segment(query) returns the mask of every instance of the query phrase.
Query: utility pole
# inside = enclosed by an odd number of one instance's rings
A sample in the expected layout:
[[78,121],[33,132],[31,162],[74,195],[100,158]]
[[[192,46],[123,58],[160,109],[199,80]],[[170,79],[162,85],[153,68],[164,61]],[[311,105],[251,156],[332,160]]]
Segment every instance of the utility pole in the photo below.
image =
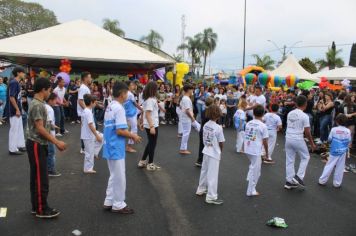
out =
[[[187,25],[186,24],[186,18],[184,14],[183,14],[181,18],[181,45],[183,45],[185,41],[185,30]],[[185,60],[185,51],[186,50],[182,49],[182,58],[184,62]]]
[[242,68],[246,67],[245,66],[245,52],[246,36],[246,2],[247,4],[246,0],[244,2],[244,33],[243,48],[243,63]]

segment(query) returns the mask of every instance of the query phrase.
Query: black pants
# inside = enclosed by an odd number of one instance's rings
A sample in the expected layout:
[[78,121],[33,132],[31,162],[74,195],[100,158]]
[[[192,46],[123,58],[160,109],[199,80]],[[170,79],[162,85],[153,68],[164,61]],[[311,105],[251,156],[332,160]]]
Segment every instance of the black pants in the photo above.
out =
[[144,153],[142,159],[142,160],[146,160],[148,155],[149,159],[148,164],[153,163],[155,149],[157,141],[158,135],[158,127],[156,127],[155,130],[156,131],[155,135],[150,134],[150,129],[145,128],[147,134],[148,142],[144,151]]
[[47,158],[48,150],[47,145],[40,145],[39,143],[32,141],[28,139],[26,142],[26,146],[29,160],[30,168],[30,188],[31,196],[32,210],[38,212],[36,213],[41,214],[48,208],[47,199],[49,188],[48,176],[47,167]]
[[201,128],[199,134],[199,155],[197,160],[198,161],[196,162],[201,164],[203,161],[203,154],[202,152],[204,148],[203,137],[203,128]]

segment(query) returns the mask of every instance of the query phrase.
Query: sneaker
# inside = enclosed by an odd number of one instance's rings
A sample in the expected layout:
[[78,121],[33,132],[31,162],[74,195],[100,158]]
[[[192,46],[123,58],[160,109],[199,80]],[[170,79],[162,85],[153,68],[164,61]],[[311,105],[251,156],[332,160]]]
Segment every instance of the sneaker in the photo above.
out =
[[80,154],[84,154],[84,149],[81,148],[80,153]]
[[78,123],[76,124],[81,124],[81,121],[79,120],[75,121]]
[[293,179],[294,182],[302,187],[305,187],[305,185],[303,181],[296,175],[295,176]]
[[160,124],[165,125],[167,123],[165,121],[161,121]]
[[298,184],[287,182],[286,182],[284,186],[284,188],[289,190],[292,189],[299,187],[298,186]]
[[207,193],[207,189],[206,191],[200,192],[196,192],[196,195],[200,197],[206,195]]
[[111,209],[111,212],[115,213],[124,214],[133,214],[134,212],[134,210],[130,208],[127,206],[119,210]]
[[60,137],[64,136],[60,133],[55,134],[56,137]]
[[23,152],[18,151],[12,152],[9,151],[9,155],[23,155]]
[[151,163],[155,166],[156,170],[160,170],[162,168],[154,163]]
[[205,202],[209,204],[219,205],[223,204],[223,200],[219,199],[210,200],[206,199]]
[[147,167],[147,160],[140,160],[138,164],[139,169],[140,168],[144,168]]
[[26,152],[27,151],[26,147],[21,147],[17,149],[21,152]]
[[69,133],[69,131],[67,130],[65,130],[64,133],[65,134]]
[[72,121],[71,124],[75,124],[75,121]]
[[48,219],[58,217],[56,216],[60,215],[60,212],[58,210],[49,208],[45,210],[41,213],[42,214],[36,213],[36,217],[40,218],[44,218]]
[[200,167],[202,167],[202,163],[198,162],[197,163],[196,161],[195,166]]
[[173,125],[173,122],[171,121],[167,122],[170,124],[168,125]]
[[319,182],[318,181],[318,185],[321,186],[325,187],[326,185],[327,184],[323,184]]
[[157,166],[155,164],[151,163],[147,165],[146,168],[148,171],[154,171],[158,170]]
[[111,211],[112,210],[112,206],[103,205],[103,210],[107,211]]
[[61,176],[61,173],[60,173],[56,171],[48,171],[48,176],[51,177],[57,177]]

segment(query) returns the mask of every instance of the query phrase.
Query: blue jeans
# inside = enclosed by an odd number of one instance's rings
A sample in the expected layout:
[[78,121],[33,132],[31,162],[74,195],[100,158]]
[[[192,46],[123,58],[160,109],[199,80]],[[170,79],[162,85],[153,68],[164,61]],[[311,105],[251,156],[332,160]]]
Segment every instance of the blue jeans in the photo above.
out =
[[329,114],[325,115],[324,114],[321,118],[320,116],[320,139],[322,142],[326,142],[328,140],[329,130],[329,126],[331,129],[332,122],[331,115]]
[[48,144],[48,148],[47,163],[47,168],[48,172],[54,172],[55,170],[55,159],[56,161],[55,155],[56,151],[55,150],[55,146],[54,144],[49,142]]
[[204,109],[204,107],[205,105],[198,102],[197,101],[197,105],[196,103],[198,113],[197,117],[197,121],[200,122],[202,121],[201,116],[202,118],[202,113]]
[[53,108],[55,116],[55,121],[56,127],[57,125],[60,129],[60,133],[63,134],[65,130],[64,127],[64,121],[65,117],[64,114],[64,110],[62,106],[53,106]]
[[5,106],[5,104],[4,102],[1,106],[0,104],[0,122],[2,120]]

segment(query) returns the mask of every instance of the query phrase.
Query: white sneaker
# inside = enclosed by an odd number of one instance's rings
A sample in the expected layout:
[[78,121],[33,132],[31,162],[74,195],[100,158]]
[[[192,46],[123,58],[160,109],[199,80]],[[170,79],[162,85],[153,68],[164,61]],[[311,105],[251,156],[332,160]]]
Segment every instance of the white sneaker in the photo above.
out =
[[154,171],[162,169],[161,168],[161,167],[156,165],[153,163],[149,164],[148,164],[146,168],[148,171]]
[[55,134],[56,137],[62,137],[63,135],[59,133]]
[[70,132],[67,130],[64,131],[65,135],[66,134]]
[[71,124],[75,124],[75,121],[72,121]]
[[144,168],[147,167],[147,160],[140,160],[138,164],[139,169],[140,168]]

